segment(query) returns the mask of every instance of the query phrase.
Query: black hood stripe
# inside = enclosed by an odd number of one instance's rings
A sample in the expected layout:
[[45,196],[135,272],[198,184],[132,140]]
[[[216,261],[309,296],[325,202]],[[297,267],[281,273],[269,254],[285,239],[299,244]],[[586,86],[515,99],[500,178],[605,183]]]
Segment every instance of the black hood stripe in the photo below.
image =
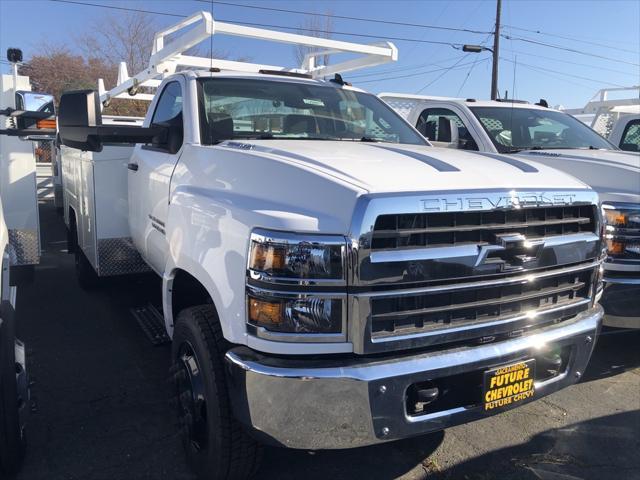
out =
[[344,172],[322,162],[317,161],[312,158],[301,155],[291,152],[275,148],[238,141],[226,141],[217,145],[219,147],[231,148],[241,150],[252,151],[271,154],[305,163],[311,164],[329,171],[348,178],[353,182],[360,182],[360,180]]
[[456,172],[460,171],[458,168],[439,159],[415,152],[398,148],[391,147],[386,145],[371,145],[369,146],[380,148],[413,158],[429,165],[439,171],[444,172]]
[[472,152],[505,163],[506,163],[517,168],[523,172],[528,173],[537,173],[538,169],[529,164],[519,160],[512,158],[514,157],[506,156],[501,154],[497,154],[486,152]]

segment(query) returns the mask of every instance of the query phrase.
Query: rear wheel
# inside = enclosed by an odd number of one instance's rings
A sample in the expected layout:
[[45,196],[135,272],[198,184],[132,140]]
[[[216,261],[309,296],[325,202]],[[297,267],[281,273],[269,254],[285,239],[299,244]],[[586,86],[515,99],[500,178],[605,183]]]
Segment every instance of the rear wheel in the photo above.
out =
[[76,276],[80,287],[84,290],[91,290],[97,288],[100,283],[100,279],[81,248],[77,244],[74,250]]
[[23,458],[25,449],[25,442],[24,423],[28,398],[26,376],[23,366],[16,362],[15,353],[16,348],[15,337],[15,329],[13,320],[5,317],[0,328],[0,383],[0,471],[10,474],[18,470]]
[[224,368],[224,354],[228,346],[222,334],[215,308],[209,304],[185,309],[178,315],[173,338],[171,375],[173,402],[177,408],[184,445],[190,465],[201,479],[244,479],[252,477],[258,468],[262,449],[242,428],[231,412]]

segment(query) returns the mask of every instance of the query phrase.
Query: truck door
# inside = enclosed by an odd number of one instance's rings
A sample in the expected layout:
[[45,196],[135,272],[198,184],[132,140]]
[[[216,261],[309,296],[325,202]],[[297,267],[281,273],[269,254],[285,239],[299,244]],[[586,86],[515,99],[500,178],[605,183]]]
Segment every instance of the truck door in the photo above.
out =
[[478,150],[478,146],[468,127],[457,113],[450,109],[441,107],[430,107],[422,110],[417,120],[416,129],[424,136],[435,146],[449,148],[456,148],[468,150]]
[[167,143],[142,145],[135,148],[129,164],[129,222],[134,243],[149,265],[159,273],[164,272],[168,242],[165,235],[165,223],[167,219],[171,175],[182,151],[184,126],[183,115],[183,87],[177,79],[166,84],[162,90],[155,104],[150,124],[162,124],[170,127],[172,133]]

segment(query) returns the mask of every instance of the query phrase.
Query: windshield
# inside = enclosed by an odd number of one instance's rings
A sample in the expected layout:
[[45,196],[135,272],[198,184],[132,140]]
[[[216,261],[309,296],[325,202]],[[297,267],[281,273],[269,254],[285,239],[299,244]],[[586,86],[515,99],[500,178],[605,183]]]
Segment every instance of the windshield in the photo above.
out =
[[470,107],[482,125],[499,152],[504,153],[530,149],[536,150],[549,149],[614,149],[611,144],[588,127],[570,115],[551,110],[499,107]]
[[254,79],[220,78],[200,79],[202,100],[201,105],[201,135],[203,144],[212,144],[229,139],[283,139],[336,140],[374,142],[384,142],[426,145],[425,140],[406,123],[389,107],[379,99],[372,95],[329,86],[290,82],[282,82]]

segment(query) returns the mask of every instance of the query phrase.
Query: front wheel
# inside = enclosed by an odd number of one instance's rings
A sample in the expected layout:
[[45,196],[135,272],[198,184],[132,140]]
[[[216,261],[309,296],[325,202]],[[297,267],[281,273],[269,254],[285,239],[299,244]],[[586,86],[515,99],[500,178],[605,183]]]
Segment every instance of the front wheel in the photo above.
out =
[[211,304],[186,309],[180,312],[174,329],[171,370],[173,403],[177,406],[184,446],[190,464],[200,479],[244,479],[252,477],[258,468],[262,449],[242,428],[231,412],[224,368],[224,354],[228,345],[224,340],[215,309]]

